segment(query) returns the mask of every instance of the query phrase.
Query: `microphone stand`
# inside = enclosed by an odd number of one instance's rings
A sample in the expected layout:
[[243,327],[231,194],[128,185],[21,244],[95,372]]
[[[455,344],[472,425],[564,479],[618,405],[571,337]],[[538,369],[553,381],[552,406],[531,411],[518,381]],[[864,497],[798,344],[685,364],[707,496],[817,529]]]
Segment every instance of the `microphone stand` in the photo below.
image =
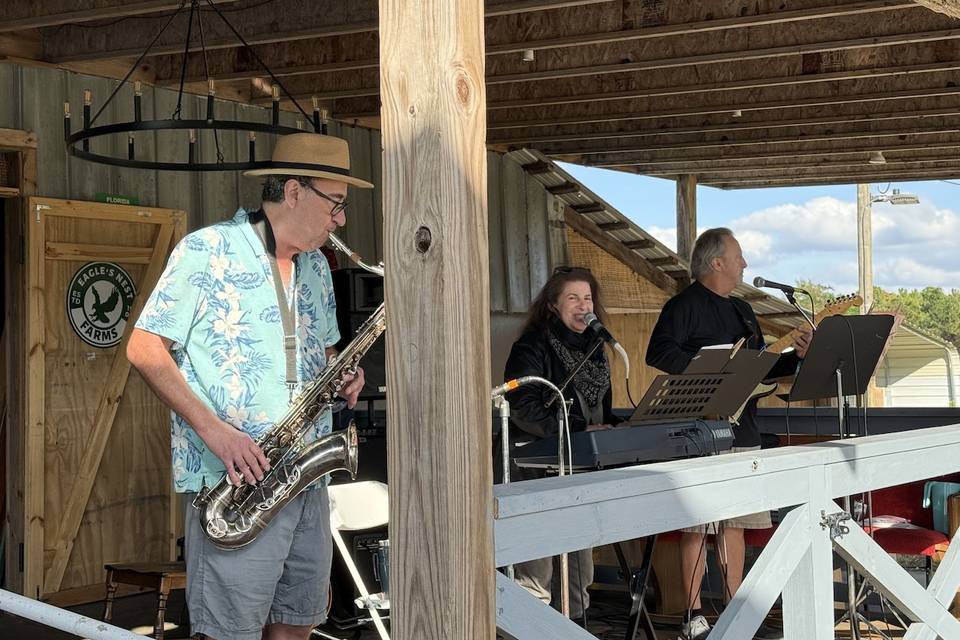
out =
[[[569,372],[567,376],[559,386],[560,395],[564,392],[566,388],[575,376],[603,343],[603,339],[598,337],[593,345],[580,361],[576,365],[573,370]],[[551,400],[544,404],[548,408],[558,399],[555,395]]]
[[[558,440],[558,458],[559,464],[558,475],[562,476],[572,472],[572,448],[570,452],[571,468],[568,472],[564,463],[564,444],[566,439],[566,447],[570,448],[570,438],[569,431],[565,436],[564,431],[564,421],[569,430],[566,401],[563,396],[563,392],[577,374],[604,342],[603,338],[597,337],[593,345],[570,372],[559,387],[559,393],[544,405],[549,408],[559,397],[561,401],[561,406],[558,410],[564,420],[561,424],[560,433]],[[561,609],[566,618],[570,618],[569,605],[569,562],[567,552],[560,555],[560,574]],[[578,571],[581,569],[578,562]]]
[[[794,294],[795,291],[788,292],[784,291],[786,297],[789,303],[797,309],[815,332],[816,328],[812,317],[797,303]],[[810,294],[805,291],[802,292],[805,293],[809,296]]]

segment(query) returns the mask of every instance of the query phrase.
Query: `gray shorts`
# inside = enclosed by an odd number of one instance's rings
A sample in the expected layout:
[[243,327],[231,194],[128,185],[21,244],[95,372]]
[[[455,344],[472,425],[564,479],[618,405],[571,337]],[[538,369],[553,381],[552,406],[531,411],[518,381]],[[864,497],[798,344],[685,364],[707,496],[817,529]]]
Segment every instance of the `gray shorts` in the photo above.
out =
[[[721,521],[722,527],[733,529],[766,529],[772,527],[772,522],[769,510],[756,513],[743,515]],[[717,523],[708,523],[682,529],[683,532],[716,534],[718,530]],[[732,447],[727,453],[733,453],[760,450],[761,446],[753,447]]]
[[199,512],[191,506],[195,494],[185,494],[185,548],[187,571],[187,603],[193,634],[202,634],[220,640],[260,640],[264,624],[316,625],[326,620],[332,547],[327,489],[320,487],[302,493],[283,508],[254,542],[237,550],[225,551],[214,546],[201,531]]

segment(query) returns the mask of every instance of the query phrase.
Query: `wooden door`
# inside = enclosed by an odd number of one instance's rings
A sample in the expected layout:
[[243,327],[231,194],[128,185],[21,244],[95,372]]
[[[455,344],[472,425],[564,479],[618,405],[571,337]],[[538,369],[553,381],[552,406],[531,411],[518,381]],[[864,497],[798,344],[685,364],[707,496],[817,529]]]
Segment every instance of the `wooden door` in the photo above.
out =
[[[35,598],[74,593],[73,601],[97,598],[103,581],[103,564],[109,562],[173,560],[179,517],[171,484],[168,412],[126,361],[125,348],[128,336],[176,241],[184,235],[186,216],[180,211],[30,197],[26,215],[20,224],[23,252],[16,281],[21,283],[20,304],[12,310],[10,338],[23,344],[20,380],[11,380],[11,392],[21,395],[22,416],[11,416],[10,427],[20,434],[11,440],[10,460],[22,460],[21,471],[12,473],[10,492],[20,498],[11,504],[11,528],[7,542],[17,550],[7,554],[7,581],[15,589]],[[11,555],[20,557],[12,567]]]

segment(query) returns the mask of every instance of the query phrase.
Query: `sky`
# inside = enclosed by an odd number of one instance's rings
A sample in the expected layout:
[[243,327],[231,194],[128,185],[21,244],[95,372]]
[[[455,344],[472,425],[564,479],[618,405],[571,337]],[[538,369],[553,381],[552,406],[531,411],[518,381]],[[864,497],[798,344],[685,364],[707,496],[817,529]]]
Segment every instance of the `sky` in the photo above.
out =
[[[731,228],[740,241],[748,266],[744,278],[749,282],[756,276],[791,284],[803,279],[831,286],[837,294],[856,293],[858,280],[856,184],[843,186],[734,190],[697,186],[698,232],[717,225]],[[874,284],[890,291],[937,286],[947,290],[960,289],[960,180],[871,184],[871,194],[890,193],[894,189],[915,194],[921,199],[918,205],[893,205],[878,202],[872,206]],[[639,176],[608,170],[561,163],[563,168],[599,196],[673,250],[676,246],[675,183],[671,180]]]

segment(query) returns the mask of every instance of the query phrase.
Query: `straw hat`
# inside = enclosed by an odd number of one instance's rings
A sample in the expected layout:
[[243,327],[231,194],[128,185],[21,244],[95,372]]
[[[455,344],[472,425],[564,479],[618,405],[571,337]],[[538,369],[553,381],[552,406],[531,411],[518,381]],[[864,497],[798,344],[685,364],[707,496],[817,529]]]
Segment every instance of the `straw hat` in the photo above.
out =
[[273,175],[287,175],[317,177],[339,181],[362,188],[374,188],[372,183],[350,175],[350,164],[348,144],[346,140],[332,136],[313,133],[297,133],[280,137],[276,145],[269,165],[265,168],[246,171],[244,175],[252,176]]

